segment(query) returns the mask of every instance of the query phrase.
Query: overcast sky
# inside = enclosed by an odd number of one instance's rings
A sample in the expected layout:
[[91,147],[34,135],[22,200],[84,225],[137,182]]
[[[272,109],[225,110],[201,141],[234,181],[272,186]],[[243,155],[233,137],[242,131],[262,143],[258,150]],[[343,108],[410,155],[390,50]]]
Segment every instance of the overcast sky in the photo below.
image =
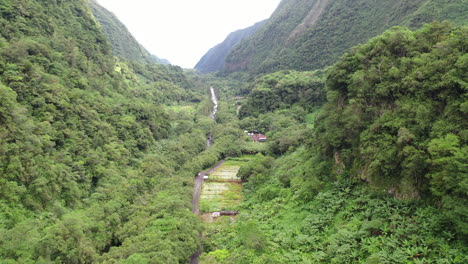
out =
[[193,68],[200,58],[211,48],[225,39],[230,32],[247,27],[270,16],[279,4],[280,0],[97,0],[101,5],[115,14],[123,22],[138,41],[147,49],[156,56],[167,59],[173,64],[188,68]]

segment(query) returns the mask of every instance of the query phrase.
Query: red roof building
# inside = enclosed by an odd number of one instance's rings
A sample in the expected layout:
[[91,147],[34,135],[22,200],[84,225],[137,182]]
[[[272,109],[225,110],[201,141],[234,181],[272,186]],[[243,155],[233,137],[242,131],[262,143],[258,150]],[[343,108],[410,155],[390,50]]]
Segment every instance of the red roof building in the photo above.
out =
[[252,135],[252,140],[255,141],[260,142],[264,142],[268,139],[267,138],[265,135],[261,134],[256,134]]

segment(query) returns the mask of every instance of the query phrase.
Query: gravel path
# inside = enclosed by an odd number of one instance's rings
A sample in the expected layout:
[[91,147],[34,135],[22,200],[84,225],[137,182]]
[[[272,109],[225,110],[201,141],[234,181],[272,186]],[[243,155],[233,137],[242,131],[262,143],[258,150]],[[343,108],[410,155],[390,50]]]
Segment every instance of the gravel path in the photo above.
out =
[[[195,178],[195,183],[193,196],[192,203],[192,212],[195,214],[199,214],[199,201],[201,190],[202,185],[204,178],[204,176],[210,173],[220,166],[226,161],[222,160],[219,162],[214,166],[209,169],[199,173],[198,174]],[[199,250],[191,256],[190,263],[192,264],[196,264],[198,263],[198,259],[202,252],[203,251]]]
[[206,175],[207,175],[223,164],[226,161],[222,160],[219,162],[214,166],[209,169],[199,173],[195,178],[195,183],[193,196],[192,203],[192,212],[196,214],[199,214],[199,201],[201,190],[202,184],[204,179],[202,178]]

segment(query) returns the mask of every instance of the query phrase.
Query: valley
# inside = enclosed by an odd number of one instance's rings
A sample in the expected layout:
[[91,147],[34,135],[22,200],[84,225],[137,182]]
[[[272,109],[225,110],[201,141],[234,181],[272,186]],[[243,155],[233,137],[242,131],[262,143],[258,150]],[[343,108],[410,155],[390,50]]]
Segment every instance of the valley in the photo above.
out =
[[62,1],[0,0],[0,262],[5,264],[92,263],[152,264],[323,263],[468,263],[468,183],[468,31],[465,0],[441,1],[324,1],[283,0],[269,19],[234,33],[204,56],[197,71],[166,64],[142,47],[115,15],[102,8],[96,1],[78,0]]

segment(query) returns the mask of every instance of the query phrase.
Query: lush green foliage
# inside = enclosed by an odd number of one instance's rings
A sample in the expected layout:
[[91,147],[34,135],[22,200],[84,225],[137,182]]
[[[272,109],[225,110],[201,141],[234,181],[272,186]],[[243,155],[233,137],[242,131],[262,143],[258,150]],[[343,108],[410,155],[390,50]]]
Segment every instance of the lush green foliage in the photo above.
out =
[[197,155],[206,149],[206,135],[214,125],[195,113],[169,116],[160,104],[199,102],[204,97],[208,97],[207,90],[195,89],[180,68],[117,61],[113,55],[105,35],[101,31],[85,1],[78,0],[64,1],[0,0],[0,7],[0,115],[0,257],[3,263],[179,263],[188,261],[191,252],[196,252],[201,227],[198,220],[191,212],[192,181],[197,170],[212,165],[218,158],[207,159],[198,167],[191,165],[208,154]]
[[[244,73],[227,80],[183,72],[181,68],[119,60],[111,53],[111,46],[84,0],[0,0],[0,257],[4,263],[186,263],[200,245],[201,222],[191,211],[193,176],[224,158],[258,153],[240,172],[245,197],[238,220],[220,229],[207,229],[203,261],[210,263],[467,263],[467,168],[468,160],[467,103],[468,29],[435,22],[414,33],[404,28],[395,28],[354,49],[330,69],[311,72],[282,71],[260,77],[250,85],[243,85]],[[391,14],[392,21],[416,24],[434,16],[430,12],[440,1],[403,3],[398,1],[405,12]],[[283,1],[277,14],[279,32],[289,33],[307,15],[308,9],[298,5],[302,12],[293,11],[291,4],[305,1]],[[326,7],[338,11],[356,12],[349,19],[376,11],[359,5],[348,9],[342,0]],[[221,99],[216,120],[207,117],[213,105],[207,91],[212,85]],[[242,133],[243,129],[260,131],[268,136],[267,144],[254,143]],[[454,1],[435,15],[443,17],[460,2]],[[206,135],[211,135],[214,143],[207,149]],[[245,102],[240,110],[241,120],[236,117],[239,102]],[[295,23],[280,24],[291,15]],[[275,70],[268,62],[261,71]],[[452,14],[457,19],[465,5]]]
[[329,1],[323,0],[288,0],[282,2],[265,26],[258,30],[255,34],[236,45],[226,59],[226,72],[246,71],[255,74],[269,73],[284,69],[307,70],[319,69],[332,64],[346,51],[357,44],[363,43],[393,26],[399,25],[414,28],[435,20],[449,20],[457,24],[467,24],[468,5],[465,0],[446,1],[436,0],[415,0],[411,1],[401,0],[396,1],[342,0]]
[[253,84],[253,88],[246,101],[243,103],[238,116],[242,118],[249,116],[255,116],[280,109],[289,108],[296,104],[304,108],[309,111],[322,105],[325,101],[325,71],[302,72],[292,71],[282,71],[259,77]]
[[[287,41],[289,34],[301,23],[308,13],[313,7],[316,1],[294,0],[282,1],[279,6],[268,20],[266,24],[250,37],[245,39],[235,46],[226,58],[225,67],[227,72],[244,71],[251,71],[255,69],[256,73],[272,72],[271,68],[265,71],[259,70],[270,55],[277,52],[283,48],[283,44]],[[275,60],[272,58],[267,61]],[[283,62],[275,61],[280,64]]]
[[468,27],[454,28],[446,24],[433,23],[415,32],[400,28],[395,28],[363,45],[356,48],[349,54],[343,57],[331,70],[328,80],[328,97],[329,101],[317,123],[317,142],[324,155],[334,159],[336,173],[349,172],[352,176],[389,189],[401,198],[416,198],[431,193],[442,199],[442,206],[453,213],[454,221],[460,224],[460,233],[468,234],[468,230],[463,222],[468,216],[467,207],[461,206],[467,197],[466,175],[468,171],[464,164],[468,163],[466,145],[468,141],[467,98],[467,45]]
[[[329,70],[326,84],[328,101],[318,113],[308,113],[300,108],[298,101],[294,106],[284,109],[248,117],[240,121],[241,127],[260,130],[269,135],[267,156],[259,154],[238,172],[244,181],[244,202],[240,208],[241,214],[235,222],[206,229],[202,263],[467,263],[467,178],[467,92],[466,57],[468,34],[466,27],[453,27],[447,24],[433,23],[415,32],[402,28],[395,28],[354,49]],[[305,130],[299,137],[293,134],[301,125]],[[309,126],[303,123],[314,119],[316,124]],[[283,142],[292,144],[281,147]]]
[[[247,169],[258,171],[252,174],[249,183],[244,185],[246,201],[241,209],[241,214],[235,223],[228,224],[220,229],[207,229],[204,246],[207,253],[202,258],[202,263],[464,263],[468,260],[466,256],[466,247],[454,238],[455,231],[446,218],[438,209],[418,201],[406,202],[383,194],[375,193],[364,187],[352,185],[348,182],[342,182],[326,189],[320,188],[318,194],[308,199],[301,194],[312,191],[295,187],[285,188],[279,182],[278,175],[293,173],[283,169],[291,167],[289,161],[298,159],[302,155],[300,151],[284,157],[271,164],[271,160],[260,158]],[[260,166],[263,171],[258,174]]]

